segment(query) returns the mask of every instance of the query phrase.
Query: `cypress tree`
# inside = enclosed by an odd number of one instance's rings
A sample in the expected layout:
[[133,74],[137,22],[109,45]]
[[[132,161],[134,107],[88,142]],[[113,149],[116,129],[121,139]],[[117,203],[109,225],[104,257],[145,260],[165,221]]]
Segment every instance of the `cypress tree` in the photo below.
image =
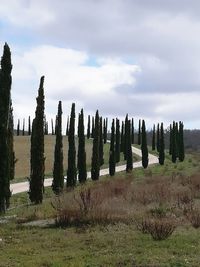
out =
[[90,137],[90,115],[88,115],[88,119],[87,132],[87,139],[91,138]]
[[48,121],[46,121],[45,126],[45,135],[48,135]]
[[148,149],[147,145],[146,132],[145,122],[146,121],[142,120],[142,141],[141,145],[142,157],[142,164],[144,168],[147,168],[149,159],[148,158]]
[[64,185],[63,165],[63,150],[62,131],[62,103],[63,102],[59,101],[58,108],[56,128],[56,140],[54,154],[54,161],[53,174],[52,189],[56,195],[62,192]]
[[112,122],[111,133],[110,149],[109,160],[109,172],[110,176],[114,176],[115,174],[115,167],[116,163],[115,158],[115,123],[114,118]]
[[152,139],[152,151],[155,151],[155,123],[153,126]]
[[128,172],[132,171],[133,167],[133,161],[132,148],[132,144],[131,140],[132,142],[131,133],[131,122],[132,121],[128,120],[127,127],[127,155],[126,168],[126,172]]
[[134,144],[134,120],[132,117],[131,130],[131,143]]
[[103,136],[102,121],[102,117],[100,117],[99,126],[99,155],[100,165],[101,167],[104,163],[104,152],[103,148],[104,144]]
[[160,146],[160,126],[158,122],[157,126],[156,139],[156,144],[157,152],[159,152]]
[[66,134],[67,137],[69,133],[69,117],[68,115],[67,121]]
[[104,119],[104,128],[103,126],[104,132],[103,130],[104,144],[108,143],[107,142],[107,137],[108,123],[108,118]]
[[160,142],[159,153],[159,161],[160,165],[164,165],[165,157],[165,149],[164,134],[163,123],[161,123],[160,132],[160,139],[159,144]]
[[91,137],[94,138],[94,130],[95,126],[94,117],[92,117],[92,126]]
[[76,168],[76,158],[75,139],[75,103],[72,103],[71,113],[70,120],[69,129],[68,142],[69,146],[68,151],[68,162],[67,179],[67,187],[74,187],[76,184],[77,177]]
[[180,157],[179,156],[179,131],[178,122],[176,122],[175,125],[175,131],[176,145],[176,158]]
[[91,172],[91,179],[94,180],[98,180],[99,178],[100,167],[99,160],[99,115],[98,110],[96,111],[95,120],[94,134],[93,143],[92,157]]
[[79,140],[78,147],[78,158],[77,163],[78,177],[79,183],[83,183],[86,181],[87,177],[86,160],[85,142],[84,127],[84,118],[83,109],[81,109],[81,113],[79,114],[78,129],[78,136]]
[[116,162],[117,164],[120,160],[120,123],[119,119],[116,119],[116,139],[115,150],[116,158]]
[[51,119],[51,123],[52,133],[53,136],[55,133],[54,128],[53,119]]
[[28,135],[31,135],[31,120],[29,115],[28,122]]
[[141,145],[141,120],[139,120],[138,131],[138,145]]
[[3,51],[3,55],[1,59],[0,82],[0,213],[4,213],[6,209],[9,205],[9,200],[11,195],[10,188],[10,162],[11,162],[9,150],[10,150],[9,143],[9,118],[11,110],[11,86],[12,80],[11,73],[12,69],[11,58],[11,54],[9,46],[5,43]]
[[129,135],[128,130],[128,115],[127,113],[125,120],[125,126],[124,141],[124,160],[128,159],[127,158],[127,136]]
[[122,152],[124,152],[124,123],[122,120],[121,133],[121,137],[120,150]]
[[20,134],[20,120],[18,118],[17,131],[17,136],[21,135]]
[[9,121],[8,130],[8,138],[9,156],[8,155],[9,163],[9,167],[10,175],[9,173],[10,180],[12,180],[14,179],[15,171],[15,164],[16,162],[14,148],[14,129],[13,116],[13,112],[12,103],[10,103]]
[[172,145],[173,133],[173,129],[171,123],[170,125],[170,129],[169,132],[170,130],[169,135],[169,155],[172,155]]
[[25,119],[23,119],[23,127],[22,134],[24,137],[25,133]]
[[172,142],[171,146],[172,152],[171,151],[172,155],[171,153],[172,158],[172,162],[175,163],[176,163],[177,154],[176,147],[177,149],[176,138],[176,126],[175,122],[173,122],[172,135]]
[[33,122],[32,128],[31,141],[31,157],[30,164],[31,162],[30,182],[29,197],[31,201],[32,202],[36,204],[42,203],[43,198],[44,186],[44,176],[45,166],[44,161],[45,163],[44,152],[44,87],[43,89],[44,81],[44,76],[42,76],[40,80],[39,91],[38,89],[37,105],[35,114],[35,118]]
[[183,129],[184,127],[183,122],[180,121],[179,124],[179,161],[182,161],[180,162],[184,161],[185,156],[184,141],[184,134]]

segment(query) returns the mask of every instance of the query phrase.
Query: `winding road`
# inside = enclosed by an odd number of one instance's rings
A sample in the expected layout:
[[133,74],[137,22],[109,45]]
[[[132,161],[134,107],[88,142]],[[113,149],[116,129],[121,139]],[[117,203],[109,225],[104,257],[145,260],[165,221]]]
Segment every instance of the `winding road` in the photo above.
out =
[[[27,192],[29,189],[29,181],[25,182],[14,183],[10,185],[10,189],[13,195],[14,194],[20,193],[24,192]],[[154,156],[156,155],[149,154],[149,165],[157,164],[158,162],[158,157]],[[133,147],[132,146],[132,151],[133,153],[138,155],[138,156],[142,157],[140,149]],[[116,166],[116,172],[120,172],[126,170],[126,165],[122,165],[120,166]],[[44,185],[46,187],[51,186],[52,182],[52,178],[47,178],[46,180],[45,178]],[[109,168],[105,168],[107,169],[101,169],[100,172],[100,176],[108,175],[109,173]],[[142,167],[142,161],[138,161],[133,163],[133,168],[137,168]],[[91,172],[88,172],[87,175],[88,178],[91,178]]]

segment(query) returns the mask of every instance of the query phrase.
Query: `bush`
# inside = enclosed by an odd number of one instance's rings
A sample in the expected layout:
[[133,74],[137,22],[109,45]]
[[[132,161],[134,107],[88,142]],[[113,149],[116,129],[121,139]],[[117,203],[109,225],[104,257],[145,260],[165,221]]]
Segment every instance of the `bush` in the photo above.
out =
[[194,228],[199,228],[200,226],[200,210],[194,209],[193,210],[187,213],[186,216],[187,218],[191,223]]

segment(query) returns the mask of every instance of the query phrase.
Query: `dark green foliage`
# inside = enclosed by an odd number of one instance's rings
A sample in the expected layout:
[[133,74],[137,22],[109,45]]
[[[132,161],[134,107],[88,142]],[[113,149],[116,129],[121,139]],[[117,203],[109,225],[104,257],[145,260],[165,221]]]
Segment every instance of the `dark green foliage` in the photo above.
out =
[[51,123],[52,133],[53,136],[55,133],[54,128],[53,119],[51,119]]
[[176,122],[175,125],[175,131],[176,145],[176,156],[178,159],[179,153],[179,133],[178,122]]
[[91,138],[94,138],[94,130],[95,126],[94,117],[92,117],[92,125]]
[[141,120],[139,120],[138,131],[138,145],[141,145]]
[[155,148],[155,133],[156,135],[155,130],[155,123],[153,126],[152,139],[152,149],[154,152]]
[[28,135],[31,135],[31,120],[29,115],[28,122]]
[[122,120],[121,132],[121,136],[120,149],[121,152],[124,152],[124,123]]
[[45,122],[45,127],[44,131],[45,135],[48,135],[48,121]]
[[111,133],[110,149],[109,160],[109,172],[110,176],[113,176],[115,173],[115,167],[116,163],[115,158],[115,123],[114,118],[112,122]]
[[62,104],[60,100],[58,106],[58,111],[56,119],[57,119],[56,128],[56,140],[54,154],[54,161],[53,174],[52,189],[56,195],[62,192],[64,185],[63,165],[63,150],[62,131]]
[[165,149],[164,134],[163,123],[161,123],[160,132],[160,139],[159,144],[160,142],[159,153],[159,161],[160,165],[164,165],[165,157]]
[[8,140],[9,158],[8,156],[9,162],[9,169],[10,175],[9,173],[10,180],[13,180],[15,175],[15,164],[16,162],[14,148],[14,140],[13,142],[14,131],[13,114],[12,102],[10,105],[9,119],[8,132]]
[[127,155],[126,168],[126,172],[128,172],[132,171],[133,167],[133,161],[132,148],[132,144],[131,140],[132,142],[131,134],[132,136],[131,126],[131,122],[132,121],[128,120],[127,127],[127,138],[126,136],[127,140]]
[[78,179],[80,183],[84,183],[86,181],[87,177],[86,160],[85,142],[84,127],[84,117],[83,110],[82,108],[80,115],[79,113],[78,130],[78,137],[79,141],[78,146],[78,156],[77,165],[78,175]]
[[116,162],[117,164],[120,160],[120,123],[119,119],[116,119],[116,139],[115,148]]
[[95,126],[93,131],[94,131],[93,145],[92,156],[91,173],[91,179],[94,180],[98,180],[99,178],[100,167],[99,160],[99,114],[97,109],[95,119]]
[[76,158],[75,139],[75,103],[72,103],[71,113],[70,120],[69,129],[68,142],[69,146],[68,153],[68,162],[67,179],[67,187],[74,187],[76,184],[77,177],[76,168]]
[[22,134],[24,137],[25,133],[25,119],[23,119],[23,127]]
[[11,195],[10,188],[10,162],[11,162],[9,150],[10,150],[9,143],[9,134],[8,136],[9,128],[8,130],[9,124],[9,118],[11,110],[11,86],[12,80],[11,73],[12,69],[11,58],[11,54],[9,46],[5,43],[4,48],[3,55],[1,59],[0,82],[0,213],[4,213],[6,209],[9,205],[9,200]]
[[172,133],[171,147],[172,151],[171,150],[172,162],[175,163],[176,163],[177,155],[177,150],[176,152],[177,147],[177,143],[176,142],[177,138],[176,137],[176,126],[175,122],[173,122]]
[[103,132],[104,144],[107,143],[107,136],[108,122],[108,118],[106,118],[105,120],[104,118],[103,128]]
[[160,146],[160,126],[158,122],[157,126],[156,137],[156,144],[157,152],[159,152]]
[[17,136],[21,135],[20,134],[20,120],[18,118],[17,131]]
[[184,161],[185,156],[184,141],[184,133],[183,129],[184,127],[183,122],[180,121],[179,124],[179,159],[181,162]]
[[90,137],[90,115],[88,115],[88,119],[87,132],[87,139],[91,138]]
[[132,117],[131,130],[131,143],[134,144],[134,120]]
[[169,154],[172,155],[172,143],[173,133],[173,129],[171,123],[170,125],[170,129],[169,132],[170,130],[169,135]]
[[99,128],[99,157],[100,165],[101,167],[104,163],[104,148],[103,150],[104,143],[103,136],[102,121],[102,117],[100,117]]
[[148,158],[148,149],[147,145],[146,132],[145,122],[146,121],[142,120],[142,141],[141,145],[142,157],[142,164],[144,168],[147,168],[149,159]]
[[44,91],[43,87],[44,83],[44,76],[42,76],[40,80],[40,84],[38,92],[36,112],[35,113],[35,118],[33,121],[31,139],[31,156],[30,163],[31,167],[30,176],[30,182],[29,197],[32,203],[33,203],[37,204],[42,203],[43,198],[44,186],[44,173],[45,169],[44,146]]
[[69,132],[69,117],[68,115],[67,121],[66,132],[66,136],[68,136]]
[[123,149],[124,153],[124,160],[128,159],[127,158],[127,142],[128,128],[128,115],[127,113],[125,120],[125,125],[124,140],[124,151]]

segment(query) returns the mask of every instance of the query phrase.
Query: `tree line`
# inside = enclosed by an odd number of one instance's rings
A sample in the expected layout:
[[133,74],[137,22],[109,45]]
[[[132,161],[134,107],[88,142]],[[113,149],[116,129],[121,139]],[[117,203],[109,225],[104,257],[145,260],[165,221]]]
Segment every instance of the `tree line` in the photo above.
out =
[[[75,122],[76,116],[75,107],[75,103],[72,104],[70,117],[68,117],[66,131],[68,138],[68,165],[66,186],[64,182],[62,126],[62,102],[59,100],[55,126],[52,119],[51,121],[52,134],[56,135],[56,140],[54,152],[53,178],[52,189],[56,195],[63,191],[64,187],[74,188],[78,182],[82,184],[86,182],[87,177],[85,139],[92,138],[93,142],[92,150],[91,169],[91,180],[98,180],[100,175],[100,169],[104,162],[104,145],[109,140],[110,144],[109,155],[109,172],[110,176],[114,176],[117,163],[123,158],[126,162],[126,171],[131,172],[133,168],[133,160],[132,145],[137,144],[141,147],[142,157],[142,166],[147,169],[149,160],[148,156],[147,135],[145,121],[140,119],[137,132],[134,127],[134,119],[126,115],[125,120],[120,123],[118,118],[112,120],[111,128],[111,132],[108,134],[108,119],[99,115],[98,109],[94,117],[88,116],[87,125],[87,129],[85,132],[84,113],[83,108],[78,116],[78,151],[76,151],[75,142]],[[0,213],[4,213],[9,206],[11,194],[10,189],[10,182],[14,177],[15,162],[16,162],[13,146],[13,137],[14,133],[13,118],[13,111],[11,97],[11,89],[12,79],[11,74],[12,68],[10,47],[5,43],[1,60],[0,79],[0,152]],[[44,135],[48,133],[48,123],[45,116],[44,75],[40,80],[36,104],[35,116],[32,122],[29,115],[28,122],[28,133],[31,137],[30,161],[29,194],[30,201],[35,204],[42,203],[44,190],[45,159],[44,150]],[[174,122],[170,127],[170,146],[169,153],[172,158],[172,162],[180,161],[184,160],[183,122]],[[163,166],[165,158],[165,147],[163,123],[157,125],[157,131],[153,126],[152,145],[152,150],[158,149],[159,157],[159,163]],[[20,133],[20,122],[18,119],[17,132],[18,136]],[[22,135],[25,135],[25,119],[23,123]]]

